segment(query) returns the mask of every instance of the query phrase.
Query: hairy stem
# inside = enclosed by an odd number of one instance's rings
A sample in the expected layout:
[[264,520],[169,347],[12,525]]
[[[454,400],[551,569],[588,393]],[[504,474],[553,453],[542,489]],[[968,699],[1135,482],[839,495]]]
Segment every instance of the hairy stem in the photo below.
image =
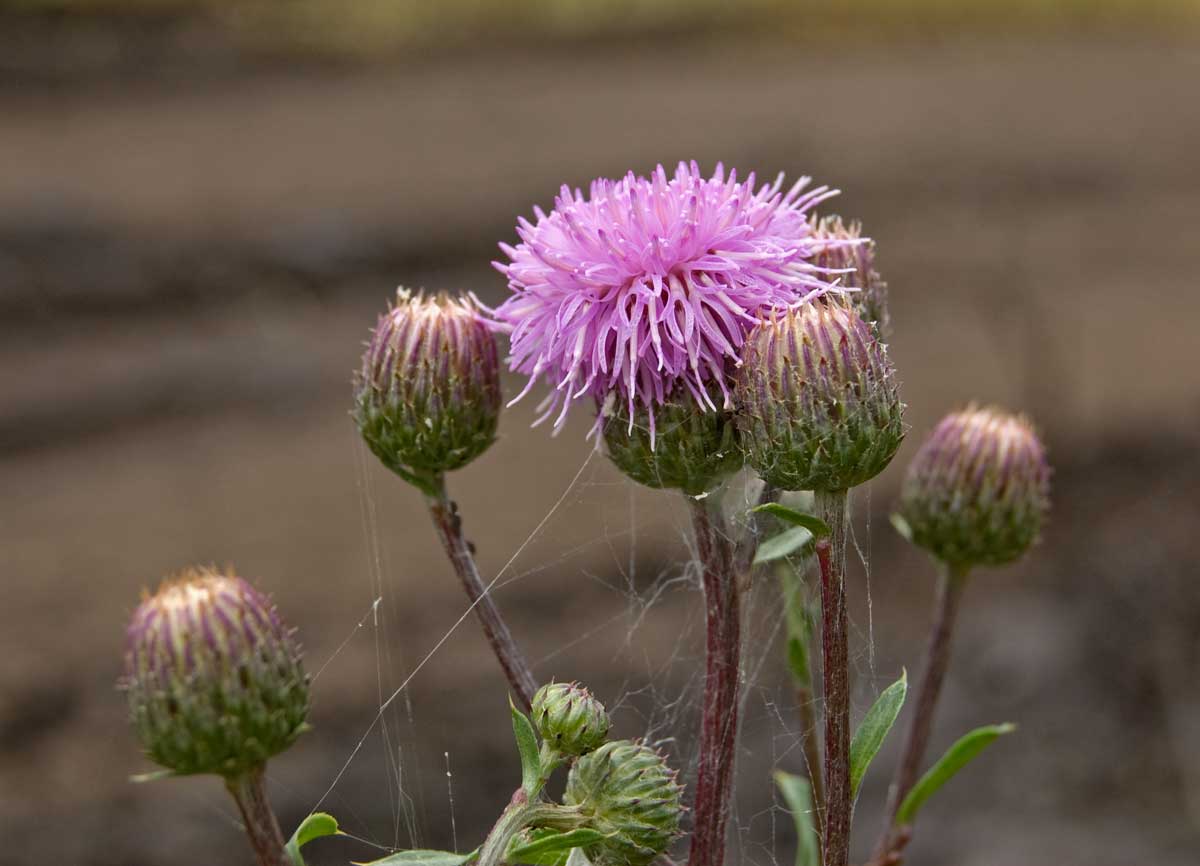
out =
[[438,476],[435,495],[427,497],[429,509],[443,547],[453,566],[471,602],[477,618],[520,704],[528,711],[537,686],[527,661],[516,643],[477,568],[471,547],[463,535],[462,524],[455,504],[448,496],[443,476]]
[[738,701],[740,658],[740,595],[732,545],[720,513],[699,500],[690,499],[695,536],[701,564],[706,611],[706,663],[704,704],[702,716],[698,773],[694,806],[694,828],[687,866],[722,866],[725,850],[725,833],[729,814],[738,723]]
[[264,767],[259,767],[239,777],[226,779],[226,786],[238,806],[246,832],[260,866],[290,866],[290,861],[285,850],[285,843],[278,822],[267,797],[264,780]]
[[499,866],[503,861],[509,845],[513,838],[526,827],[535,806],[529,802],[528,794],[522,789],[516,789],[508,805],[485,840],[480,850],[478,866]]
[[922,678],[912,719],[889,793],[886,824],[875,853],[875,860],[885,862],[889,854],[896,853],[908,841],[908,828],[895,828],[894,823],[901,803],[917,780],[928,744],[938,700],[950,658],[953,629],[967,573],[967,569],[943,566],[939,581],[933,619],[924,656]]
[[816,546],[821,575],[823,664],[822,668],[825,721],[825,817],[823,838],[824,866],[848,866],[851,812],[848,656],[848,621],[845,592],[845,552],[847,537],[847,491],[817,491],[816,498],[817,513],[830,527],[831,537],[821,539]]

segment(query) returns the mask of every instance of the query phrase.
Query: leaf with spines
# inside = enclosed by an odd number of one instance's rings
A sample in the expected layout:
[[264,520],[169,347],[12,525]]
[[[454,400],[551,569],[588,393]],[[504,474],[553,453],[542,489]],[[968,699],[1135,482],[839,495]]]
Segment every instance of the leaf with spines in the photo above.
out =
[[813,544],[814,540],[813,532],[802,526],[791,526],[760,544],[753,561],[753,565],[759,565],[783,559],[790,556],[806,554]]
[[385,857],[374,861],[364,862],[354,862],[351,866],[464,866],[478,858],[478,848],[465,854],[431,849],[410,849],[395,852]]
[[907,672],[902,670],[902,677],[880,694],[855,732],[850,747],[851,797],[857,796],[862,779],[894,723],[905,701],[907,690]]
[[766,503],[751,509],[757,513],[768,513],[791,525],[807,528],[817,540],[827,537],[831,534],[830,527],[821,519],[813,515],[801,512],[778,503]]
[[542,783],[542,769],[537,736],[530,720],[515,707],[510,698],[510,706],[513,730],[520,757],[522,770],[522,787],[529,796],[537,795]]
[[315,839],[332,835],[342,835],[337,822],[334,817],[326,813],[312,813],[303,820],[285,846],[286,853],[294,866],[306,866],[300,851],[302,846]]
[[777,770],[774,775],[777,784],[792,815],[797,835],[797,847],[796,866],[820,866],[821,862],[818,840],[815,828],[810,783],[803,777]]
[[952,745],[937,763],[923,775],[904,798],[896,815],[895,824],[900,825],[911,823],[920,809],[929,797],[942,787],[945,783],[996,739],[1015,730],[1016,726],[1010,723],[980,727],[965,735]]

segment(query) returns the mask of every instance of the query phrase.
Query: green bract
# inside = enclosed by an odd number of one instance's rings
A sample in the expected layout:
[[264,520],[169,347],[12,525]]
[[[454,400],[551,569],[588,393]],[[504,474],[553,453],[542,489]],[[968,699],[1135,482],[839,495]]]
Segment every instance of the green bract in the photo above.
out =
[[563,800],[566,805],[578,807],[590,826],[609,837],[583,850],[595,866],[644,866],[665,851],[678,834],[681,806],[681,788],[676,779],[676,774],[656,751],[641,743],[623,740],[607,743],[578,759],[570,771]]
[[786,490],[843,491],[870,480],[888,465],[904,437],[903,413],[893,367],[883,346],[857,312],[838,300],[823,298],[763,321],[748,335],[736,381],[737,420],[748,462],[766,482]]
[[609,719],[604,707],[587,689],[576,684],[552,683],[539,689],[532,699],[531,717],[543,741],[562,755],[575,756],[586,754],[604,743],[609,729]]
[[309,703],[309,681],[302,667],[299,646],[269,600],[240,578],[207,570],[194,570],[166,584],[137,608],[128,629],[124,680],[132,722],[150,759],[178,774],[215,773],[232,779],[262,765],[271,757],[287,748],[304,729]]

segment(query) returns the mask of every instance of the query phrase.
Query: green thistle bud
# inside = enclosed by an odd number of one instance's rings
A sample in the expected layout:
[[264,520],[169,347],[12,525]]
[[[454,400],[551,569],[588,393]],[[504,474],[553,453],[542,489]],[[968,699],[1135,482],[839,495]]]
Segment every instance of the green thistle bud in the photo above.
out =
[[563,803],[578,808],[586,818],[588,826],[611,836],[604,841],[585,848],[586,855],[597,866],[644,866],[666,850],[678,834],[681,811],[681,786],[677,783],[676,774],[656,751],[641,743],[623,740],[606,743],[594,751],[579,758],[570,770]]
[[1049,468],[1042,445],[1028,420],[993,409],[970,407],[944,417],[916,454],[906,473],[897,517],[913,542],[944,562],[960,567],[1003,564],[1018,558],[1036,540],[1048,510]]
[[233,779],[262,766],[269,758],[289,747],[304,729],[309,703],[309,681],[302,667],[299,646],[268,598],[237,577],[203,569],[191,571],[165,584],[137,607],[127,631],[123,686],[127,693],[131,719],[149,758],[178,774],[213,773]]
[[432,299],[400,289],[394,306],[381,316],[369,342],[355,385],[355,420],[368,447],[389,468],[407,480],[428,487],[430,477],[465,466],[484,452],[494,442],[501,406],[498,354],[495,338],[471,298],[454,299],[442,293]]
[[532,699],[531,717],[543,741],[561,755],[578,756],[594,750],[605,742],[609,728],[609,719],[604,707],[587,689],[576,684],[552,683],[540,688]]
[[857,312],[832,297],[789,310],[757,325],[747,338],[735,386],[736,415],[748,461],[764,480],[784,490],[840,491],[862,484],[881,472],[891,460],[905,435],[894,369],[883,346]]
[[841,275],[829,273],[823,275],[830,279],[839,278],[841,285],[859,290],[847,295],[848,300],[864,321],[870,324],[877,338],[886,339],[890,331],[887,285],[874,269],[875,245],[873,240],[863,239],[861,223],[854,221],[846,224],[840,216],[832,215],[823,217],[813,217],[813,239],[830,242],[813,253],[812,264],[833,271],[847,271]]
[[701,405],[687,387],[678,387],[674,395],[651,411],[637,401],[631,418],[629,403],[611,394],[600,414],[607,454],[616,467],[633,480],[653,488],[679,489],[690,495],[698,495],[713,489],[727,476],[741,468],[744,459],[738,443],[731,412],[723,407],[724,397],[715,386],[710,386],[705,405]]

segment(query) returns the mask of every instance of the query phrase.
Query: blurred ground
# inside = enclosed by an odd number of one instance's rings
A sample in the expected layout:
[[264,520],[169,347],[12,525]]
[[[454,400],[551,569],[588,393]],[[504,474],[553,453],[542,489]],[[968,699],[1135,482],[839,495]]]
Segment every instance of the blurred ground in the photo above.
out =
[[[905,459],[942,411],[972,398],[1029,410],[1044,428],[1057,466],[1055,518],[1042,547],[1021,566],[978,578],[966,610],[937,742],[972,725],[1011,718],[1022,726],[924,814],[910,862],[932,866],[1194,864],[1200,847],[1200,594],[1195,581],[1200,492],[1195,210],[1200,190],[1200,51],[1180,33],[1132,38],[1047,36],[793,45],[744,37],[458,51],[397,65],[190,62],[137,77],[138,65],[67,63],[27,50],[0,89],[0,535],[6,603],[0,609],[0,863],[144,864],[248,861],[222,792],[208,779],[129,785],[127,775],[144,770],[115,689],[123,623],[141,588],[189,562],[231,562],[272,592],[305,640],[316,679],[315,731],[273,767],[273,794],[289,827],[323,797],[353,834],[383,844],[471,847],[506,800],[515,772],[502,685],[470,620],[420,665],[465,609],[415,495],[371,463],[348,421],[348,380],[364,336],[396,283],[470,289],[496,300],[504,286],[487,265],[519,214],[549,203],[558,186],[683,158],[814,176],[846,191],[835,207],[866,221],[893,292],[894,339],[914,440],[859,504],[858,533],[871,569],[855,587],[859,710],[905,665],[916,666],[932,584],[925,561],[895,540],[884,519]],[[585,679],[606,699],[629,694],[616,713],[623,735],[677,721],[676,761],[687,764],[697,685],[699,593],[672,581],[648,608],[641,602],[687,561],[683,513],[668,496],[632,489],[583,441],[584,417],[557,439],[527,428],[530,406],[507,414],[498,447],[452,481],[487,572],[499,570],[548,513],[552,517],[517,558],[500,600],[542,675]],[[739,779],[739,857],[745,864],[791,859],[791,832],[772,804],[767,766],[792,743],[780,720],[792,711],[771,648],[756,636],[750,653],[767,660],[749,697]],[[891,753],[865,784],[857,825],[862,854],[874,837]],[[315,844],[315,864],[372,857],[365,843]],[[647,717],[647,684],[683,699],[676,713]],[[754,635],[770,635],[771,587],[760,585]],[[381,702],[415,670],[408,687],[364,740]]]

